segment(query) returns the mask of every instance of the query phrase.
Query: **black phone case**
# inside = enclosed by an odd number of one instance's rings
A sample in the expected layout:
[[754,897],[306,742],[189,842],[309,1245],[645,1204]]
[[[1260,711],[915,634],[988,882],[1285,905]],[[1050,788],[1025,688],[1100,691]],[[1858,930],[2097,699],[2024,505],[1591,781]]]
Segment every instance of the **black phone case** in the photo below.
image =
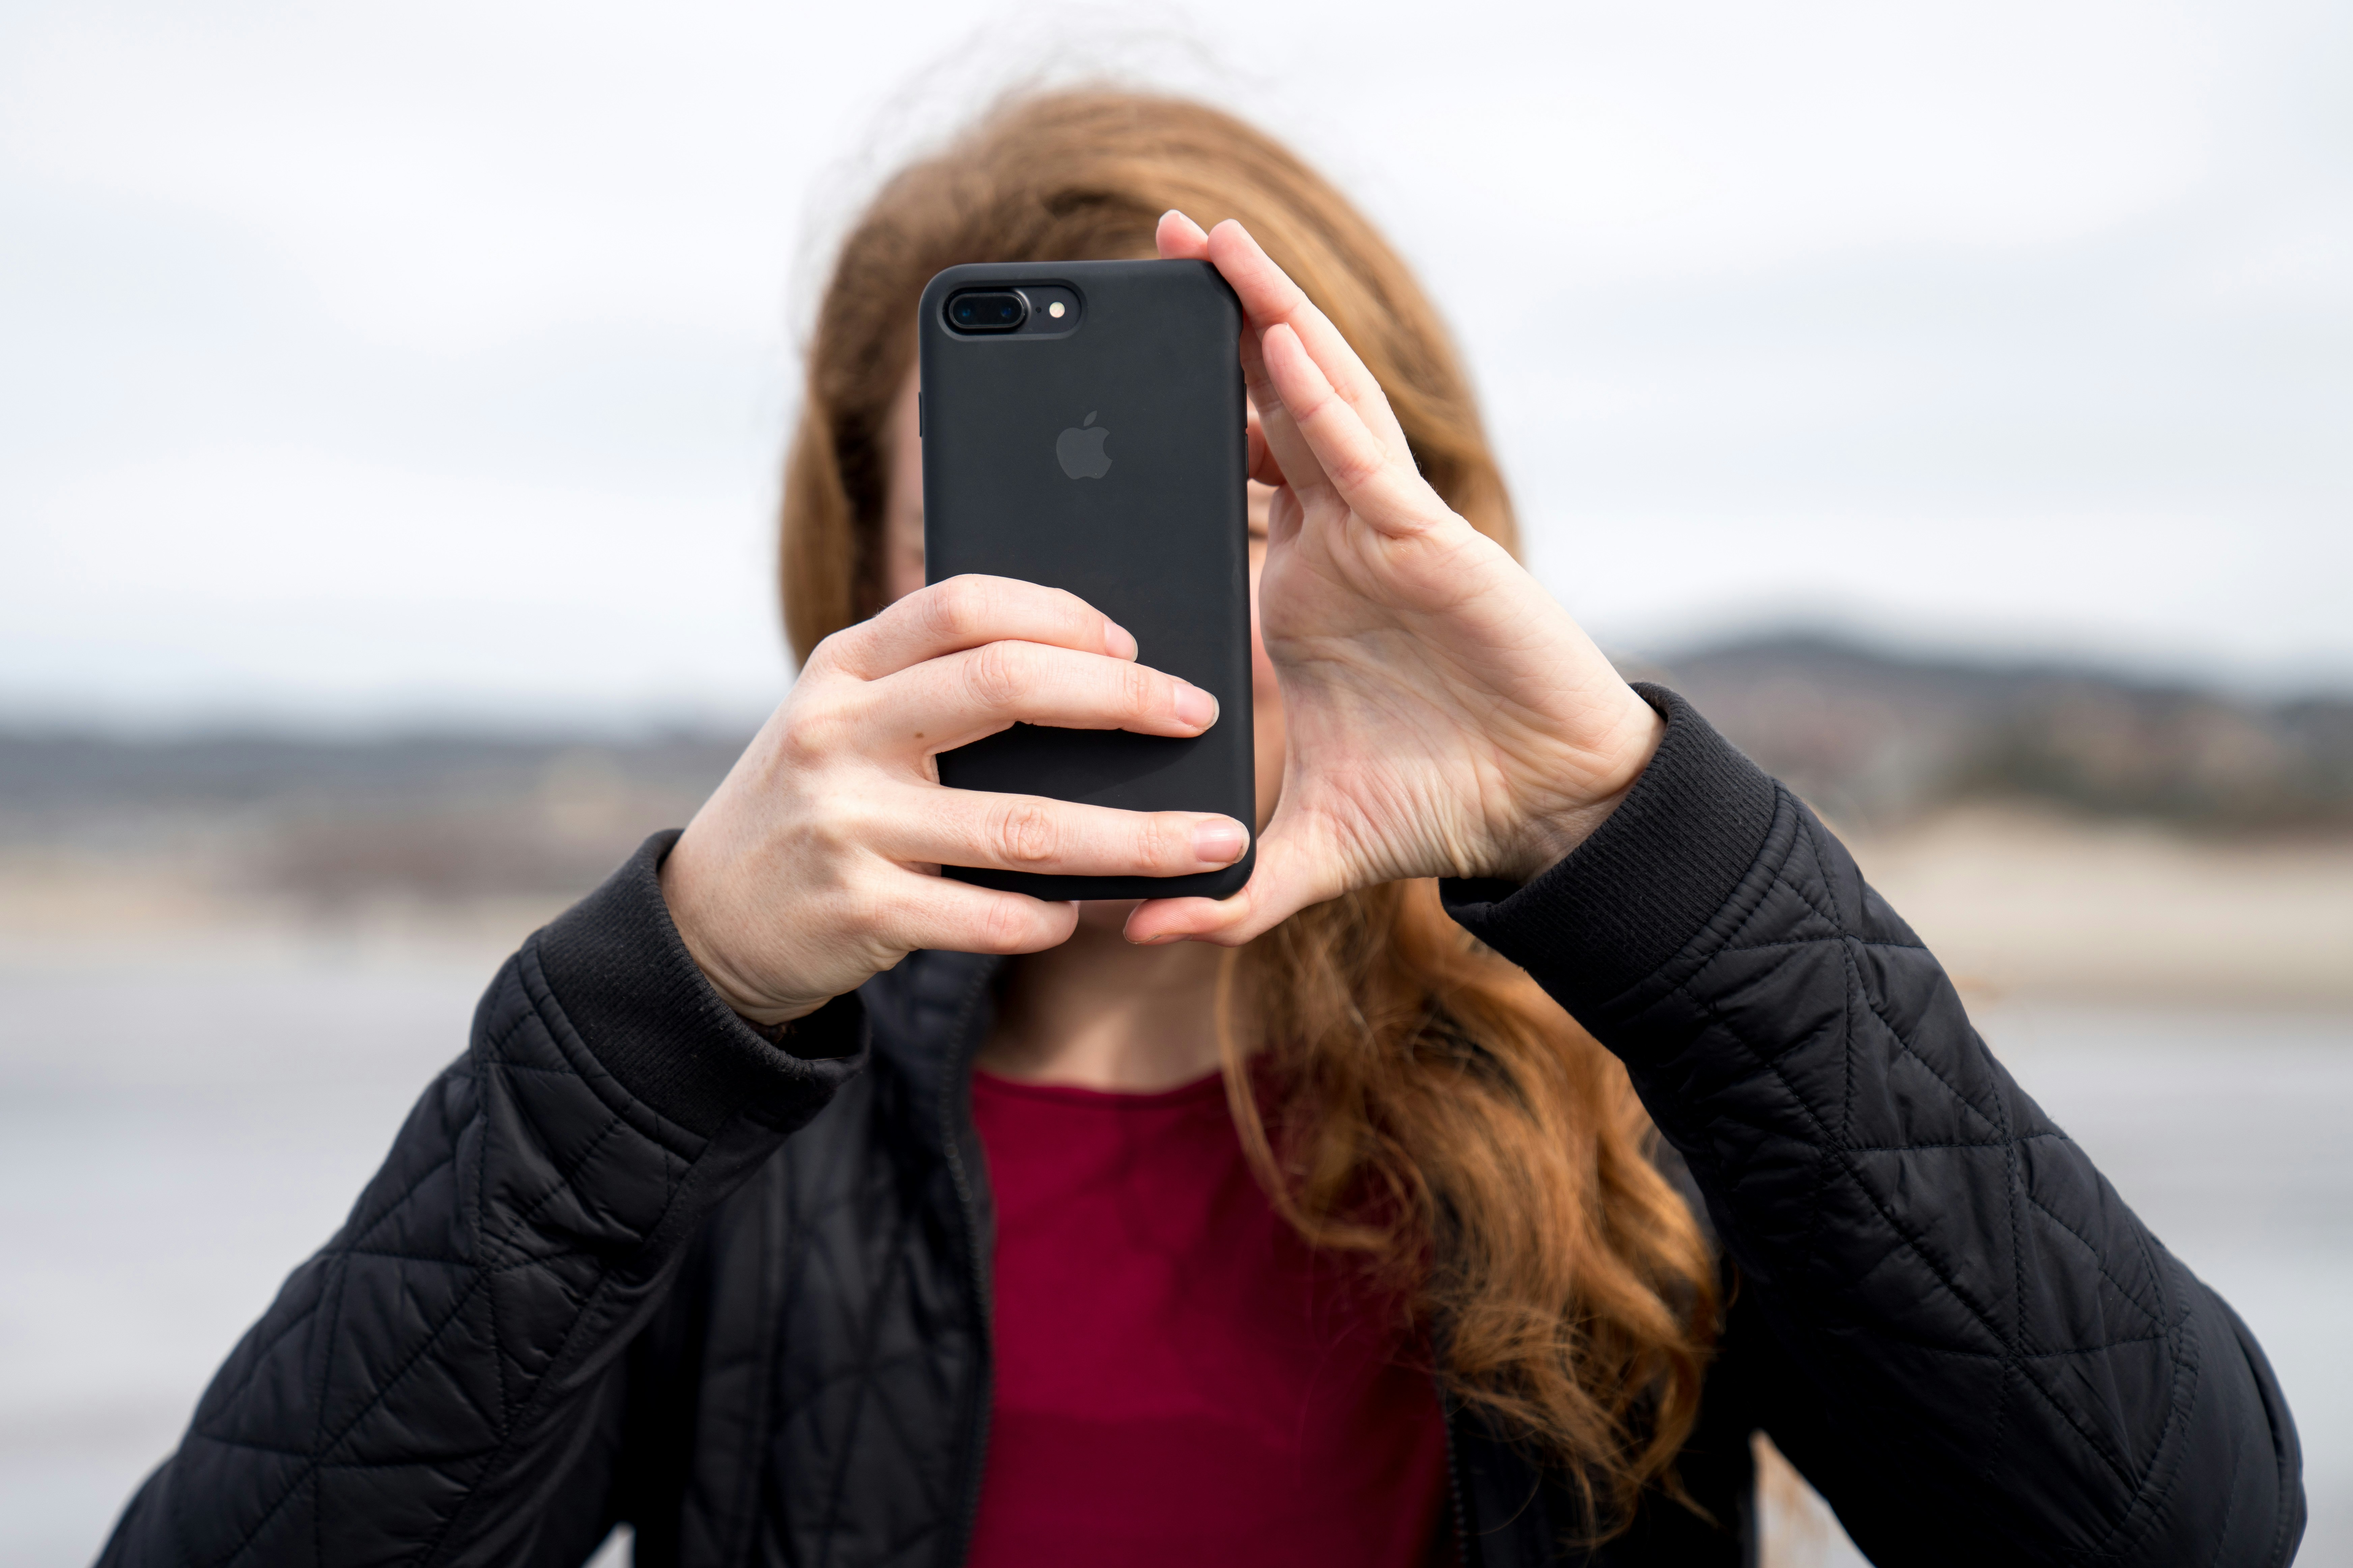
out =
[[[934,278],[922,296],[919,329],[927,580],[979,573],[1023,579],[1071,591],[1134,634],[1141,661],[1211,691],[1221,707],[1216,724],[1193,740],[1020,725],[937,757],[942,784],[971,790],[1039,795],[1125,809],[1213,811],[1254,825],[1245,404],[1237,353],[1242,314],[1232,290],[1208,263],[1157,260],[955,266]],[[946,876],[1053,900],[1229,895],[1245,885],[1255,861],[1255,839],[1242,861],[1219,871],[1174,877],[1071,877],[947,867]],[[952,293],[984,286],[1069,289],[1075,325],[992,336],[952,332],[943,312]]]

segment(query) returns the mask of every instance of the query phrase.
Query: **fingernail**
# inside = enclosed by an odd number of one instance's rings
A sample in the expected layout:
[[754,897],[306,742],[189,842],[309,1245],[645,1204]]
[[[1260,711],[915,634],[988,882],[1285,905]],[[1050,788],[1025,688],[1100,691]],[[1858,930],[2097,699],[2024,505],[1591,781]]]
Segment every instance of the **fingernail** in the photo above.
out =
[[1208,818],[1196,825],[1192,836],[1192,847],[1198,859],[1205,864],[1220,867],[1229,865],[1240,858],[1249,842],[1248,833],[1239,823],[1228,818]]
[[1135,637],[1122,626],[1106,618],[1104,625],[1104,650],[1109,656],[1124,659],[1133,659],[1138,655],[1139,647]]
[[1215,721],[1219,710],[1217,699],[1204,689],[1187,684],[1180,684],[1175,697],[1175,712],[1180,721],[1198,729],[1205,729]]

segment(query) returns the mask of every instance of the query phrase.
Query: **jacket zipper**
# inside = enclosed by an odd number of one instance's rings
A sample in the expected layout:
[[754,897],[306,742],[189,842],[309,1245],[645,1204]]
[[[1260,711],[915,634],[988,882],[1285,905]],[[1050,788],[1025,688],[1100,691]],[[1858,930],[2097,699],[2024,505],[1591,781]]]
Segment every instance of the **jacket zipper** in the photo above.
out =
[[958,1566],[967,1560],[980,1501],[993,1378],[992,1317],[986,1262],[980,1253],[980,1223],[972,1178],[962,1157],[955,1090],[957,1077],[966,1071],[976,1045],[970,1038],[978,1005],[996,969],[985,967],[969,987],[958,1011],[954,1049],[947,1054],[940,1098],[940,1132],[963,1223],[978,1331],[977,1384],[966,1422],[967,1471],[962,1519],[944,1563]]
[[1462,1486],[1452,1411],[1441,1378],[1433,1370],[1433,1382],[1438,1384],[1444,1441],[1449,1494],[1455,1542],[1453,1557],[1458,1568],[1474,1568],[1472,1541],[1469,1531],[1469,1512]]

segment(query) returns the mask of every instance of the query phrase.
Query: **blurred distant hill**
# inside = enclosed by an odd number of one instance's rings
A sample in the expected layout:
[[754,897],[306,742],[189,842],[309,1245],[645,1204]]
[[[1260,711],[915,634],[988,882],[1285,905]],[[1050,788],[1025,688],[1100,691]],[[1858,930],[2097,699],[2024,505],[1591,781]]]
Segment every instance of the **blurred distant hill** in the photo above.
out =
[[2059,665],[2004,665],[1905,657],[1830,637],[1790,636],[1732,643],[1671,659],[1650,674],[1683,692],[1745,752],[1832,817],[1857,826],[1885,828],[1963,802],[2025,802],[2094,817],[2142,819],[2199,833],[2269,834],[2353,828],[2353,697],[2328,694],[2269,703]]
[[348,741],[228,734],[153,742],[77,734],[0,732],[0,858],[172,867],[229,895],[292,896],[312,908],[391,896],[442,900],[515,896],[575,897],[606,876],[650,831],[683,825],[723,777],[749,736],[676,733],[629,741],[417,734]]
[[[159,870],[216,893],[328,911],[387,897],[432,902],[519,896],[562,900],[594,886],[649,831],[683,824],[723,776],[748,736],[682,732],[631,740],[417,734],[353,741],[227,734],[155,741],[0,730],[0,874],[79,877],[90,868]],[[2353,699],[2331,696],[2268,704],[2059,667],[2002,667],[1900,657],[1833,639],[1789,637],[1719,646],[1640,672],[1675,685],[1748,753],[1845,826],[1889,829],[1961,804],[2021,802],[2098,818],[2137,819],[2201,835],[2272,837],[2353,831]]]

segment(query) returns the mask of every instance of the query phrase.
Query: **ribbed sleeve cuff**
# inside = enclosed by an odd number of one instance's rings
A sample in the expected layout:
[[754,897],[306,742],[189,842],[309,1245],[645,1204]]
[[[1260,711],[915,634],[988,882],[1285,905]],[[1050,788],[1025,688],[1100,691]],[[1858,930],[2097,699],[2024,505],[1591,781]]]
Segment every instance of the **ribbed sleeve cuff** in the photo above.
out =
[[659,867],[680,833],[671,829],[652,837],[603,885],[542,930],[527,944],[565,1019],[594,1056],[628,1092],[665,1117],[704,1137],[746,1109],[766,1121],[797,1121],[812,1111],[862,1062],[867,1033],[863,1008],[854,994],[841,995],[796,1024],[774,1045],[727,1006],[696,965],[670,918],[659,881]]
[[1589,837],[1558,863],[1523,886],[1489,880],[1445,880],[1440,889],[1449,912],[1478,939],[1523,966],[1573,1014],[1608,1002],[1652,974],[1690,942],[1753,867],[1773,819],[1778,786],[1673,692],[1642,683],[1634,689],[1668,721],[1660,749],[1626,798]]

